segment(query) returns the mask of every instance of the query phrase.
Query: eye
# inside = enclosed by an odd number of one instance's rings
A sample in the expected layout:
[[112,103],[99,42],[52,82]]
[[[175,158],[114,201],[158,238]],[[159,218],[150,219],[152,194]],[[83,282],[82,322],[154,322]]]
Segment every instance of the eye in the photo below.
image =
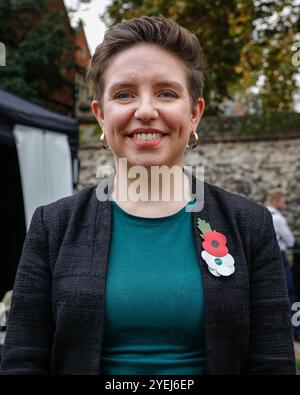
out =
[[171,98],[176,98],[177,96],[177,95],[174,91],[168,90],[164,90],[160,92],[159,95],[160,96],[161,96],[168,99]]
[[114,99],[127,100],[131,98],[132,96],[132,94],[130,92],[126,91],[121,91],[123,92],[118,92],[114,97]]

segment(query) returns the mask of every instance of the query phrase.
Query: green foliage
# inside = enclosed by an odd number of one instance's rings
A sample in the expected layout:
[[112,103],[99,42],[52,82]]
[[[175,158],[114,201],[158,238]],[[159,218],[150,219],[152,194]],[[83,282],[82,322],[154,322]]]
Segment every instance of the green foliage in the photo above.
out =
[[300,134],[300,114],[298,113],[285,111],[281,112],[274,112],[268,112],[258,115],[246,115],[240,118],[241,126],[241,130],[245,136],[259,136],[263,134],[269,136],[276,136],[288,134]]
[[208,68],[206,74],[205,98],[207,105],[206,114],[217,114],[224,98],[231,98],[237,92],[244,96],[249,88],[255,85],[260,78],[264,75],[265,82],[258,96],[255,101],[260,103],[261,111],[290,111],[293,105],[293,97],[296,87],[294,76],[297,71],[291,62],[292,52],[291,47],[297,33],[300,29],[300,7],[292,4],[291,0],[279,0],[273,1],[251,0],[206,1],[176,0],[167,2],[163,0],[113,0],[104,16],[107,24],[110,26],[118,22],[142,15],[151,15],[159,13],[176,21],[196,34],[208,60]]
[[263,78],[264,82],[260,90],[259,98],[261,102],[261,106],[263,110],[282,111],[292,111],[293,107],[293,97],[297,88],[295,79],[295,75],[298,70],[292,63],[293,50],[292,49],[293,45],[297,40],[297,34],[300,30],[300,6],[289,0],[278,0],[274,1],[255,1],[254,19],[256,27],[253,31],[252,39],[245,45],[242,51],[241,56],[240,72],[242,77],[241,86],[246,89],[260,78]]
[[263,137],[274,138],[278,137],[300,135],[300,114],[295,112],[267,112],[260,114],[251,114],[237,117],[237,116],[228,117],[222,116],[204,116],[198,127],[198,133],[202,140],[217,140],[215,141],[236,139],[237,140],[263,138]]
[[0,83],[1,88],[33,101],[39,102],[43,99],[47,99],[52,92],[63,84],[68,84],[73,90],[73,83],[64,77],[64,72],[75,67],[74,59],[65,59],[64,53],[67,48],[74,48],[71,40],[67,37],[63,28],[63,24],[65,16],[62,12],[53,12],[46,10],[49,2],[45,0],[33,1],[35,0],[0,0],[0,39],[6,46],[6,67],[1,68]]

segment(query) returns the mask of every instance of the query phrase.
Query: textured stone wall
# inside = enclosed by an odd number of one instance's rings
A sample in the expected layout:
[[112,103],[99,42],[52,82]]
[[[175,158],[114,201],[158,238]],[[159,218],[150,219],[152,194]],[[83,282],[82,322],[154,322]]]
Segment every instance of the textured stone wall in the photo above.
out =
[[[287,206],[284,213],[291,228],[300,243],[300,138],[293,138],[265,141],[261,140],[226,142],[210,142],[200,143],[197,148],[186,154],[186,165],[205,165],[205,180],[233,192],[244,195],[257,202],[263,203],[267,192],[279,189],[286,193]],[[82,146],[79,153],[81,163],[80,182],[79,190],[100,181],[96,179],[96,171],[98,166],[107,165],[113,165],[113,158],[111,153],[100,148],[99,142],[90,142]]]

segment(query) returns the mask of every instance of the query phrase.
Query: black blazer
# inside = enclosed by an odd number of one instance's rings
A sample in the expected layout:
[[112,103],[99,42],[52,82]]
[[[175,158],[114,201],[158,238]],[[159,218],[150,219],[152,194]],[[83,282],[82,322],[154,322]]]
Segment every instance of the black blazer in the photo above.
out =
[[[1,374],[101,374],[101,354],[104,326],[105,281],[112,229],[112,209],[110,200],[100,202],[96,196],[96,185],[74,195],[36,209],[24,245],[15,283],[6,339],[2,355]],[[200,212],[193,212],[194,237],[202,273],[205,299],[205,347],[207,359],[207,374],[295,374],[295,365],[291,322],[284,271],[270,213],[266,208],[240,196],[228,192],[215,186],[204,183],[204,209]],[[216,277],[209,272],[207,265],[201,256],[202,242],[196,222],[199,217],[209,222],[213,229],[226,235],[229,251],[235,260],[235,273],[228,277]],[[112,184],[114,173],[108,179],[108,191]],[[199,180],[192,176],[193,190]]]

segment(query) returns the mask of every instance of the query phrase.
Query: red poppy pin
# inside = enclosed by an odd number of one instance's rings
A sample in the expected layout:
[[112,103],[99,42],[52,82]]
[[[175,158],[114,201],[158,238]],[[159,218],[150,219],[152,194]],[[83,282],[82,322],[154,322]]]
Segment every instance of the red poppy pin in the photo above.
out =
[[197,222],[197,226],[200,231],[200,234],[203,240],[202,245],[204,249],[201,254],[202,258],[204,259],[208,266],[210,272],[217,277],[222,276],[228,276],[234,273],[235,269],[234,264],[234,259],[231,254],[228,253],[228,249],[226,245],[227,241],[226,237],[222,233],[212,230],[210,224],[205,221],[198,218]]

